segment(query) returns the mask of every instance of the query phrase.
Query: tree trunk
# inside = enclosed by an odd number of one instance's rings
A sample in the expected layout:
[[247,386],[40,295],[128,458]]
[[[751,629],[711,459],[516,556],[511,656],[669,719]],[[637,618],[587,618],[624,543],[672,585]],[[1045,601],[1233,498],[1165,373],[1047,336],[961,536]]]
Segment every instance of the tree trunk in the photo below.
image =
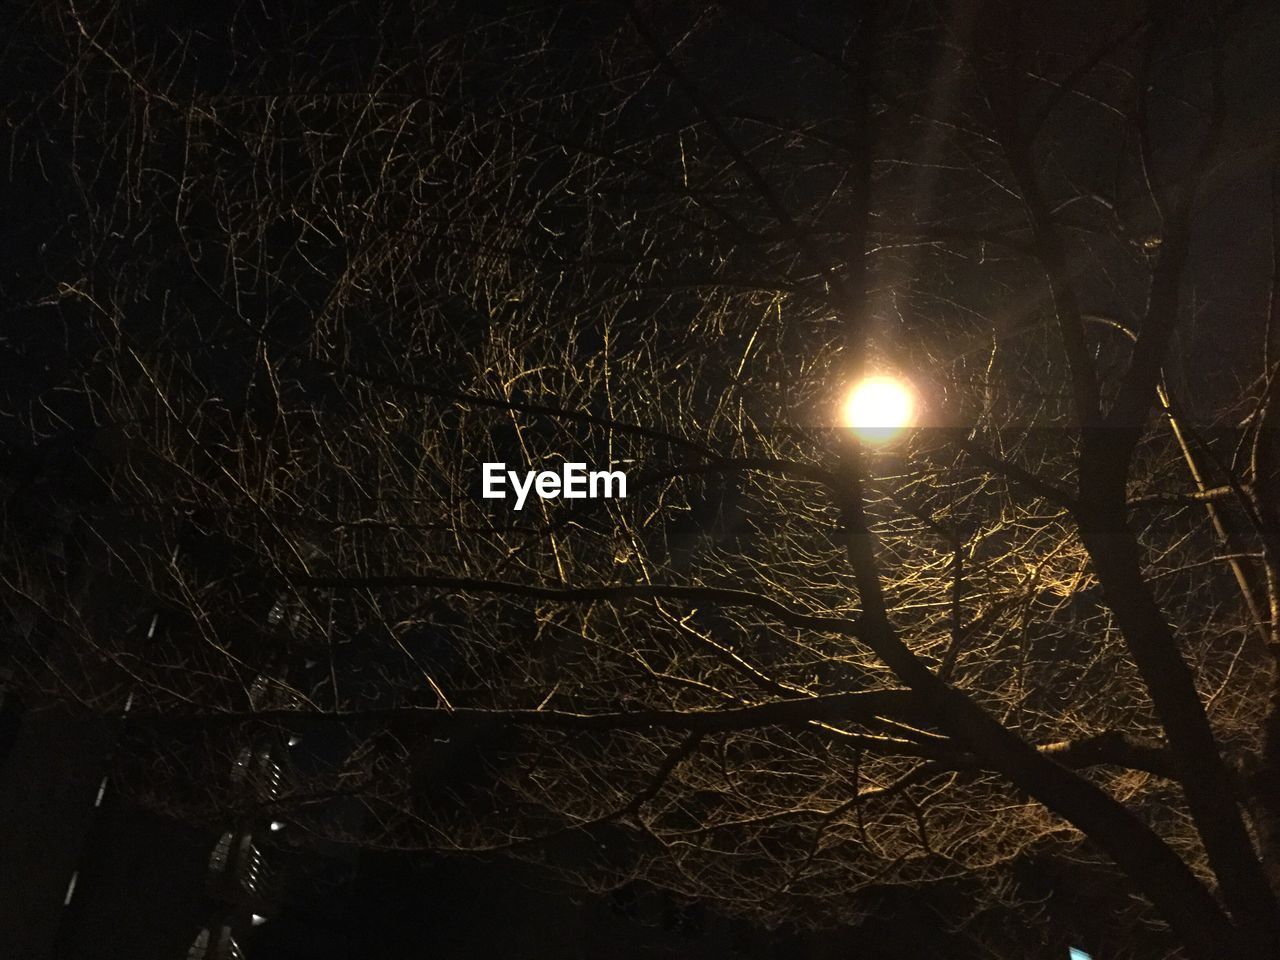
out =
[[1187,802],[1219,884],[1221,895],[1253,956],[1280,956],[1280,916],[1275,895],[1264,877],[1256,851],[1245,829],[1232,776],[1218,751],[1217,742],[1195,687],[1194,676],[1181,655],[1176,636],[1155,601],[1142,573],[1140,546],[1119,509],[1100,509],[1087,505],[1080,509],[1080,533],[1110,607],[1147,687],[1171,745],[1192,772],[1182,783]]

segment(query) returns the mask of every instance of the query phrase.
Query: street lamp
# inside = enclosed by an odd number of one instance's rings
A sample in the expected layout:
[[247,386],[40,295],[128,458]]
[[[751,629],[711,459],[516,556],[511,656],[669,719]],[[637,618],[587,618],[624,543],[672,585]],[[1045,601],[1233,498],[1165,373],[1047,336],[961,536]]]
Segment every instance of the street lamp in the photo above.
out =
[[884,444],[894,439],[914,423],[917,412],[917,396],[911,384],[903,378],[885,375],[868,376],[855,384],[844,403],[842,410],[842,424],[851,429],[858,438],[869,444]]

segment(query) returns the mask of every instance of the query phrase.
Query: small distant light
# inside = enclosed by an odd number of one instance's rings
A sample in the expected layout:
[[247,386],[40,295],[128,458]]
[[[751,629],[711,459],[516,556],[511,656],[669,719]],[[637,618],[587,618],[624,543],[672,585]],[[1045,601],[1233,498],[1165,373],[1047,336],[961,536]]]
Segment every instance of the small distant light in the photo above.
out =
[[94,807],[98,807],[101,806],[108,783],[108,777],[104,776],[101,781],[94,802]]
[[68,906],[71,902],[75,891],[78,880],[78,870],[71,875],[66,891],[64,901],[64,906]]
[[1069,947],[1069,960],[1092,960],[1091,955],[1080,949],[1075,947]]
[[296,735],[289,736],[287,741],[287,745],[291,747],[298,745],[301,741],[301,737]]
[[285,823],[277,820],[272,820],[268,828],[273,832],[277,832],[285,828]]
[[268,918],[262,915],[261,915],[255,913],[251,915],[251,925],[255,927],[259,926],[266,922]]

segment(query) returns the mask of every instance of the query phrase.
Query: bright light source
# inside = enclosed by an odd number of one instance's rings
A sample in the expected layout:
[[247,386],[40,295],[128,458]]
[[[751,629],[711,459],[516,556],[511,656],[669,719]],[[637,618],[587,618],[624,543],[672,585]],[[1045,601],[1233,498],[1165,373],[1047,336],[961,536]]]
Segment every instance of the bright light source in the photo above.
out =
[[874,444],[884,443],[893,439],[913,423],[916,415],[916,398],[914,390],[906,380],[889,376],[871,376],[862,380],[853,388],[844,404],[842,420],[844,426],[850,427],[861,440]]
[[1092,960],[1091,956],[1081,949],[1074,947],[1069,947],[1069,960]]

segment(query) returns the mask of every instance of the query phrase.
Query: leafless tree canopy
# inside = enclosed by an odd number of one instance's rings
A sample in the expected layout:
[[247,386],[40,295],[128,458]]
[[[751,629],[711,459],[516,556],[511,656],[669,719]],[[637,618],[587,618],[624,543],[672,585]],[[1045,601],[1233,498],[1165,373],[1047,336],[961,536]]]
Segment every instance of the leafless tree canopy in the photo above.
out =
[[[191,21],[70,2],[33,6],[6,49],[6,165],[19,244],[8,284],[3,591],[23,690],[115,718],[130,697],[120,762],[155,804],[212,817],[224,803],[209,772],[253,730],[277,728],[324,745],[272,802],[305,833],[376,846],[512,851],[611,887],[635,878],[772,920],[849,920],[869,890],[963,879],[975,910],[1018,898],[1009,867],[1028,855],[1116,865],[1140,899],[1133,911],[1192,958],[1262,956],[1280,948],[1280,739],[1276,399],[1280,333],[1274,324],[1269,49],[1278,29],[1265,4],[992,3],[872,4],[859,13],[812,4],[510,6],[363,4],[308,18],[217,10]],[[835,410],[853,378],[869,369],[905,372],[925,395],[926,422],[902,442],[870,449],[839,430]],[[628,472],[627,499],[512,503],[479,497],[484,461],[522,471],[578,461]]]

